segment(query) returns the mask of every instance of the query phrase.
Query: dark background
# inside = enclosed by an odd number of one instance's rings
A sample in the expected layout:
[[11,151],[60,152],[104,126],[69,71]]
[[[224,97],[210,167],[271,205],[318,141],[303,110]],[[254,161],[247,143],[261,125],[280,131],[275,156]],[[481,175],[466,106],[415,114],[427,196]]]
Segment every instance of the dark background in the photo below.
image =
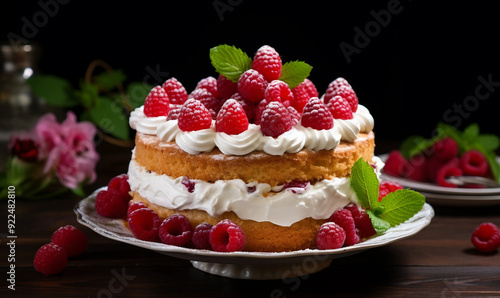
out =
[[[310,78],[316,85],[320,94],[324,93],[329,82],[340,76],[345,77],[355,89],[361,103],[369,108],[375,118],[377,139],[399,141],[412,134],[420,134],[428,138],[438,121],[446,122],[461,129],[472,122],[479,122],[482,132],[500,134],[499,115],[500,85],[484,89],[478,77],[500,83],[499,43],[500,13],[493,1],[453,2],[446,4],[436,1],[403,0],[365,1],[261,1],[239,0],[179,1],[68,1],[64,4],[51,0],[35,1],[4,1],[0,4],[2,38],[6,39],[14,33],[26,37],[27,22],[40,24],[27,40],[39,43],[43,49],[39,64],[41,72],[66,77],[76,85],[93,59],[103,59],[115,68],[123,69],[130,81],[147,81],[152,84],[160,84],[170,76],[177,77],[190,92],[199,80],[210,75],[217,76],[209,60],[209,48],[222,43],[231,44],[241,48],[252,56],[261,45],[269,44],[279,52],[283,61],[304,60],[314,67]],[[359,31],[366,32],[368,23],[368,30],[373,30],[357,53],[351,54],[349,64],[340,47],[342,41],[354,46]],[[483,100],[468,97],[475,94],[477,88],[489,98]],[[375,13],[384,16],[386,25],[375,25]],[[158,70],[162,81],[155,82],[150,69]],[[394,4],[393,13],[387,8]]]

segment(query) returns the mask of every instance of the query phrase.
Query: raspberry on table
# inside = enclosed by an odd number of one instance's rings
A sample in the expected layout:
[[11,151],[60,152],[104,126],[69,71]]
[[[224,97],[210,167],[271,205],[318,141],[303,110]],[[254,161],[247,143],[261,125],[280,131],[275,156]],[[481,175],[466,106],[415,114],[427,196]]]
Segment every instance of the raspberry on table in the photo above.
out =
[[186,90],[182,84],[175,78],[170,78],[163,83],[162,88],[164,89],[167,94],[171,104],[182,104],[188,99],[188,95]]
[[348,120],[353,119],[353,112],[351,107],[347,101],[342,97],[337,95],[330,99],[326,104],[326,106],[331,113],[334,119]]
[[219,97],[223,99],[227,99],[232,98],[232,95],[236,93],[238,91],[238,87],[237,83],[232,81],[228,79],[224,76],[223,75],[219,75],[217,81],[217,88],[219,95]]
[[105,217],[112,218],[120,218],[124,217],[127,213],[128,207],[128,202],[130,201],[130,197],[125,197],[120,193],[116,191],[110,190],[102,190],[96,195],[95,205],[95,209],[98,214]]
[[478,251],[486,253],[493,252],[497,250],[500,246],[500,232],[497,226],[489,221],[478,226],[473,232],[471,237],[471,241],[474,246]]
[[274,48],[267,45],[264,45],[258,49],[253,59],[252,64],[252,68],[261,73],[268,82],[279,79],[281,75],[282,67],[282,61],[279,55]]
[[471,150],[462,154],[460,158],[460,165],[462,170],[465,175],[478,176],[484,176],[488,173],[489,167],[488,163],[485,156],[480,152],[476,150]]
[[240,77],[238,81],[238,93],[245,98],[253,102],[258,102],[264,98],[264,94],[267,87],[268,83],[262,74],[257,71],[253,69],[249,69],[243,73]]
[[173,214],[162,222],[159,227],[158,231],[160,239],[163,243],[176,246],[186,246],[191,240],[193,230],[189,220],[186,216],[179,214]]
[[294,96],[287,83],[280,80],[272,80],[268,85],[266,89],[264,94],[264,98],[269,102],[276,101],[280,102],[286,107],[290,106],[294,99]]
[[209,92],[216,98],[220,97],[219,96],[219,94],[217,86],[218,86],[217,79],[211,76],[208,77],[203,79],[198,82],[195,88],[195,90],[198,89],[205,89]]
[[128,218],[128,225],[130,229],[135,237],[141,240],[147,241],[158,242],[159,240],[159,235],[158,230],[161,223],[161,219],[158,216],[153,210],[146,208],[142,208],[131,212]]
[[321,100],[317,97],[312,97],[307,103],[304,108],[302,114],[301,123],[304,127],[308,127],[319,130],[327,130],[333,128],[334,124],[333,117],[331,113]]
[[209,239],[210,232],[213,226],[211,224],[204,222],[195,227],[191,240],[195,248],[202,249],[211,250],[212,248]]
[[330,216],[329,221],[334,222],[341,227],[345,232],[346,237],[345,239],[344,246],[349,246],[359,243],[360,239],[357,233],[354,219],[352,214],[350,210],[346,209],[339,209]]
[[169,112],[170,108],[170,102],[167,94],[164,89],[160,86],[155,86],[145,98],[144,107],[144,114],[148,117],[152,117],[167,116]]
[[137,201],[130,204],[129,205],[127,212],[127,220],[132,212],[138,209],[147,208],[148,208],[143,202],[139,202]]
[[86,250],[88,243],[88,239],[86,235],[82,231],[71,225],[67,225],[60,228],[54,232],[51,238],[51,242],[63,248],[66,253],[68,258],[80,255],[82,253]]
[[302,113],[304,107],[311,97],[319,97],[318,91],[312,81],[306,78],[304,81],[294,88],[293,87],[292,91],[294,98],[291,104],[299,113]]
[[246,242],[246,238],[244,233],[240,226],[228,219],[224,219],[211,228],[209,236],[209,241],[213,250],[219,252],[230,252],[239,251],[243,250]]
[[291,130],[293,126],[291,118],[289,113],[286,107],[280,102],[273,101],[268,103],[261,115],[260,120],[261,131],[264,135],[269,136],[276,138],[287,131]]
[[346,234],[344,230],[337,224],[333,222],[329,222],[322,224],[316,237],[316,242],[318,249],[324,250],[329,249],[337,249],[343,246],[346,239]]
[[58,245],[53,243],[49,243],[39,248],[35,255],[33,264],[35,269],[39,272],[47,276],[56,274],[61,272],[65,267],[67,263],[67,255],[65,251],[62,247]]
[[398,177],[404,177],[406,176],[407,168],[407,161],[403,156],[399,150],[394,150],[389,153],[383,169],[384,172],[390,175]]
[[180,113],[178,119],[178,124],[179,128],[183,131],[193,131],[210,128],[212,123],[212,118],[211,114],[208,110],[200,101],[193,99],[189,99],[182,105]]
[[217,132],[223,132],[232,135],[240,134],[248,129],[249,124],[247,116],[241,104],[234,99],[228,99],[224,104],[220,110],[217,116],[215,125]]

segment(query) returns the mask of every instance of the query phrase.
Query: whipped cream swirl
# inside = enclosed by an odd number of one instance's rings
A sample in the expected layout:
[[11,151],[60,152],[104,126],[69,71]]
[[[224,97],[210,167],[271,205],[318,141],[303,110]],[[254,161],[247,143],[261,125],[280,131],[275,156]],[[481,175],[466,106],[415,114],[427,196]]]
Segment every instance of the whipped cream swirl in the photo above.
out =
[[129,120],[129,124],[131,128],[136,130],[142,133],[147,134],[156,135],[158,126],[166,122],[166,116],[152,117],[148,117],[143,113],[144,106],[140,107],[131,112]]

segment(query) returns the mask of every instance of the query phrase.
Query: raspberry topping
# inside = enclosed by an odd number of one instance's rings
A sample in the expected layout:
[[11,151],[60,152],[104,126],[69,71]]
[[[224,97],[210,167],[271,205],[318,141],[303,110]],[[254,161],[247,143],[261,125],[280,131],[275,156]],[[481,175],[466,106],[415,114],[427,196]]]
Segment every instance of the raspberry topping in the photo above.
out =
[[164,89],[167,94],[171,104],[182,104],[188,99],[188,95],[186,90],[182,84],[175,78],[171,78],[167,80],[166,80],[162,86],[163,90]]
[[216,224],[211,230],[209,236],[209,241],[213,250],[219,252],[227,252],[242,251],[245,245],[246,238],[244,233],[240,226],[228,219],[225,219]]
[[170,102],[167,94],[164,89],[160,86],[155,86],[150,92],[147,96],[145,100],[144,107],[144,114],[148,117],[167,116],[169,112],[170,108]]
[[53,243],[49,243],[39,248],[35,255],[34,260],[34,268],[39,272],[47,276],[56,274],[62,271],[65,267],[67,263],[67,255],[64,249],[58,245]]
[[343,98],[342,97],[337,95],[332,98],[328,101],[326,105],[328,109],[331,113],[333,117],[333,118],[337,119],[346,120],[353,119],[353,112],[351,107],[347,101]]
[[71,225],[67,225],[60,228],[54,232],[51,238],[51,242],[63,248],[66,253],[68,258],[80,255],[82,253],[86,250],[88,243],[88,239],[86,235],[82,231]]
[[127,221],[130,216],[131,213],[136,210],[144,208],[149,208],[142,202],[134,202],[130,204],[127,213]]
[[224,76],[220,74],[217,80],[217,88],[219,95],[222,99],[229,99],[234,94],[238,91],[238,84],[228,79]]
[[457,157],[458,153],[458,145],[454,139],[448,137],[440,140],[435,143],[434,144],[432,148],[432,156],[437,158],[441,160],[447,161],[455,157]]
[[272,101],[265,107],[260,118],[261,119],[260,124],[262,133],[267,136],[275,137],[275,138],[287,131],[289,131],[293,127],[291,118],[289,113],[285,106],[281,102]]
[[240,134],[248,129],[249,122],[244,110],[240,103],[239,103],[234,99],[228,99],[224,104],[218,113],[215,126],[217,132],[223,132],[232,135]]
[[379,185],[379,199],[377,200],[381,201],[383,197],[390,193],[400,189],[403,189],[403,186],[396,182],[384,180],[385,181],[381,181]]
[[240,77],[238,81],[238,93],[245,98],[253,102],[257,102],[263,99],[265,91],[267,87],[268,83],[262,74],[257,71],[253,69],[249,69],[243,73]]
[[266,45],[258,49],[253,59],[252,64],[252,68],[262,74],[267,81],[277,80],[281,76],[282,64],[281,58],[274,48]]
[[269,83],[265,91],[264,97],[268,102],[275,101],[281,102],[286,107],[290,106],[291,103],[294,99],[293,94],[288,85],[288,84],[280,80],[274,80]]
[[292,122],[292,126],[294,126],[299,122],[301,118],[301,114],[294,108],[292,106],[288,106],[287,109],[290,115]]
[[464,153],[460,158],[460,162],[461,168],[465,175],[480,176],[484,176],[487,174],[489,167],[488,163],[486,159],[482,153],[476,150],[471,150]]
[[157,214],[153,210],[146,208],[142,208],[131,212],[128,218],[128,224],[130,229],[135,237],[141,240],[147,241],[158,242],[159,238],[158,229],[161,223],[161,221]]
[[215,118],[223,103],[223,100],[215,96],[208,90],[204,88],[197,88],[190,94],[188,98],[191,99],[195,99],[199,101],[209,110],[212,117],[213,118]]
[[167,120],[177,120],[180,113],[180,112],[182,105],[180,104],[171,104],[170,106],[170,110],[167,117]]
[[231,96],[231,98],[236,100],[237,102],[241,104],[249,122],[249,123],[253,123],[255,118],[256,113],[256,109],[257,107],[255,103],[249,100],[242,97],[239,93],[236,93]]
[[159,227],[158,233],[160,238],[163,243],[171,245],[180,246],[184,246],[190,242],[193,232],[192,227],[188,218],[183,215],[178,214],[174,214],[169,217],[163,221]]
[[196,89],[203,89],[201,88],[208,90],[213,96],[217,98],[219,97],[219,93],[217,87],[218,86],[217,79],[211,76],[208,77],[203,79],[198,82],[195,88]]
[[319,97],[318,91],[313,83],[309,79],[305,79],[304,81],[291,90],[294,96],[294,100],[292,101],[291,106],[295,108],[301,114],[304,108],[304,107],[311,97]]
[[407,168],[407,161],[403,156],[400,151],[396,150],[392,150],[389,154],[384,166],[383,171],[388,174],[394,176],[398,177],[402,177],[406,176]]
[[356,228],[354,219],[352,214],[350,210],[346,209],[341,209],[334,212],[328,220],[334,222],[341,227],[345,232],[346,237],[345,239],[344,246],[350,246],[358,243],[360,239],[356,232]]
[[208,110],[201,102],[194,99],[189,99],[182,105],[180,113],[178,119],[178,124],[179,128],[183,131],[193,131],[210,128],[212,123],[212,118],[210,113]]
[[310,127],[314,129],[320,130],[329,129],[333,128],[334,122],[332,115],[328,109],[318,97],[312,97],[304,107],[302,116],[301,120],[301,124],[305,127]]
[[95,208],[97,213],[102,216],[110,218],[121,218],[126,215],[130,198],[129,196],[125,197],[120,193],[116,191],[110,190],[102,190],[97,194],[95,204]]
[[478,251],[486,253],[493,252],[497,250],[500,246],[500,232],[498,228],[495,224],[489,222],[485,222],[478,226],[473,232],[471,237],[471,241],[474,246]]
[[335,249],[340,248],[343,246],[346,239],[346,234],[344,230],[340,226],[333,222],[329,222],[322,224],[320,228],[316,238],[316,242],[318,249],[324,250],[329,249]]
[[213,226],[210,224],[205,222],[200,224],[194,229],[192,237],[192,242],[195,248],[202,249],[211,250],[212,248],[209,239],[210,232]]
[[[356,112],[358,107],[358,99],[355,92],[349,84],[344,79],[340,78],[330,83],[324,96],[325,103],[327,103],[334,97],[338,95],[345,99],[349,104],[351,106],[352,112]],[[344,80],[345,82],[341,81]]]

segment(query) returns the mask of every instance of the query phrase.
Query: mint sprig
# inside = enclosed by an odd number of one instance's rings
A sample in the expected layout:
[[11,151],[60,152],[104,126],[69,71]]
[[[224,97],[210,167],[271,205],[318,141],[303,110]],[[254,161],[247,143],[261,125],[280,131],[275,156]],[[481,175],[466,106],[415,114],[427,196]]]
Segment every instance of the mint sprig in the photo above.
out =
[[421,210],[425,202],[425,197],[419,193],[409,189],[404,189],[398,190],[387,195],[379,202],[378,200],[379,190],[379,181],[372,167],[361,158],[353,165],[350,182],[351,186],[355,193],[361,206],[366,209],[375,230],[378,234],[382,234],[390,228],[400,224],[404,222],[412,217]]
[[242,73],[251,68],[252,60],[247,54],[240,49],[233,46],[223,44],[210,49],[210,57],[211,63],[214,67],[217,72],[233,82],[237,82]]
[[309,75],[313,67],[305,62],[301,61],[291,61],[283,64],[282,69],[282,73],[279,79],[287,83],[290,89],[294,88],[304,81]]

